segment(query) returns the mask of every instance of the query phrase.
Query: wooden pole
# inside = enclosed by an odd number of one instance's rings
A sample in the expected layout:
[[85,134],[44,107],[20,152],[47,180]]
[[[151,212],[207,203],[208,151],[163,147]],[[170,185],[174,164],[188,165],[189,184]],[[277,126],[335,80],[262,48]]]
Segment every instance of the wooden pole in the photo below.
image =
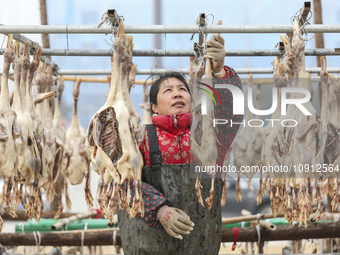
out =
[[[313,4],[314,20],[314,24],[321,24],[323,23],[322,16],[322,9],[321,0],[313,0]],[[316,33],[315,36],[315,48],[324,48],[324,38],[323,33]],[[320,57],[321,56],[317,56],[317,66],[319,67],[321,66]]]
[[[331,238],[340,237],[340,233],[339,229],[340,225],[340,222],[334,222],[330,223],[322,223],[310,225],[307,228],[295,226],[278,226],[276,230],[272,231],[261,227],[260,235],[261,233],[261,241],[297,240],[304,239],[310,239]],[[257,232],[255,228],[240,228],[238,241],[243,242],[258,242],[258,237]],[[233,229],[224,229],[222,232],[222,242],[233,242],[234,233]]]
[[[47,13],[46,0],[40,0],[40,7],[41,21],[41,25],[48,25]],[[47,33],[43,33],[42,36],[42,47],[46,49],[46,48],[50,48],[49,34]],[[51,59],[50,55],[49,57],[48,55],[47,58]]]
[[[322,9],[321,0],[313,0],[313,4],[314,20],[314,24],[321,24],[323,23],[322,18]],[[323,33],[316,33],[315,36],[315,48],[324,48],[324,38]],[[320,106],[321,108],[322,100],[322,91],[320,83],[319,84],[319,98]],[[320,56],[317,56],[317,67],[321,67],[321,65]],[[329,202],[327,208],[329,208],[330,203]],[[330,201],[328,197],[328,202],[332,201],[331,200]]]
[[[105,229],[103,230],[94,230],[62,231],[47,233],[40,233],[41,239],[41,246],[81,246],[81,240],[82,234],[84,231],[84,245],[88,246],[99,245],[113,245],[113,237],[116,236],[116,244],[121,245],[120,232],[115,229]],[[306,228],[294,226],[279,226],[276,231],[271,231],[262,227],[260,233],[262,242],[269,241],[310,239],[331,238],[340,238],[340,222],[333,222],[331,223],[323,223],[310,225]],[[33,233],[2,233],[0,236],[0,243],[5,246],[17,246],[21,245],[34,246],[36,245],[35,239]],[[258,242],[258,235],[255,228],[240,228],[238,242]],[[222,229],[222,242],[233,242],[234,236],[234,229]]]

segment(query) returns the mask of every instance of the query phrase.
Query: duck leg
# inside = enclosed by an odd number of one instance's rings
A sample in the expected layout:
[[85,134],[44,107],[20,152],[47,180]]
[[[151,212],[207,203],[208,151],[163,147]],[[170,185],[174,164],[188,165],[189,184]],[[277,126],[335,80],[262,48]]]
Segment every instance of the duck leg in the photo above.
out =
[[202,189],[201,180],[202,172],[200,171],[197,177],[195,185],[196,195],[197,193],[198,202],[204,207],[205,207],[203,201],[203,199],[201,193],[201,187]]
[[214,186],[215,182],[216,172],[213,172],[211,175],[211,183],[210,196],[205,200],[208,205],[208,209],[210,210],[212,208],[214,196]]

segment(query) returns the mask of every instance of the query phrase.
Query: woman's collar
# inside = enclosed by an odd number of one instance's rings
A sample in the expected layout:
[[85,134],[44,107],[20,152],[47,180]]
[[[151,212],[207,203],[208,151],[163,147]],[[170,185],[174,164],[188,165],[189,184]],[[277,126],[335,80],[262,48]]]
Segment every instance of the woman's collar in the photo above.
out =
[[171,115],[156,115],[154,114],[152,118],[152,122],[157,126],[165,131],[169,132],[173,134],[177,135],[184,131],[190,126],[191,114],[192,113],[183,113],[185,114]]

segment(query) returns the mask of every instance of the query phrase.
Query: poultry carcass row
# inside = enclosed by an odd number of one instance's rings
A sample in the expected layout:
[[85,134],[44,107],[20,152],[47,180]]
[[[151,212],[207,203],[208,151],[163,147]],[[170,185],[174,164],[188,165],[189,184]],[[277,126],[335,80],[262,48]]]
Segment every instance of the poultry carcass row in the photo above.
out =
[[[86,175],[85,191],[87,200],[92,198],[89,187],[89,180],[91,155],[87,152],[85,142],[86,136],[84,128],[80,124],[78,116],[78,104],[79,90],[81,82],[81,79],[77,79],[73,89],[73,112],[71,124],[66,133],[65,151],[64,158],[64,169],[67,173],[67,177],[72,185],[77,185],[81,183]],[[65,180],[66,184],[68,182]]]
[[[5,49],[4,57],[3,72],[1,82],[0,107],[0,173],[5,179],[5,199],[7,208],[10,214],[14,217],[16,216],[12,203],[11,198],[12,180],[14,172],[17,170],[18,160],[16,148],[15,144],[15,140],[20,134],[20,127],[17,127],[16,120],[17,120],[17,116],[13,109],[10,106],[10,98],[8,84],[8,77],[10,66],[14,59],[14,53],[13,36],[10,34],[8,37],[6,51]],[[2,225],[2,221],[0,217],[0,230]]]
[[[267,149],[267,154],[271,154],[276,163],[285,166],[312,166],[321,163],[322,157],[323,144],[325,140],[325,125],[320,120],[310,100],[308,100],[303,106],[309,113],[304,112],[291,104],[288,107],[286,116],[282,116],[280,120],[284,124],[277,126],[278,141],[274,143],[268,140]],[[313,204],[313,197],[311,183],[311,175],[307,176],[307,172],[297,173],[292,170],[290,173],[284,173],[275,174],[276,178],[272,178],[270,182],[270,188],[275,195],[273,211],[274,212],[275,207],[282,210],[290,224],[295,220],[299,220],[300,224],[306,224],[309,216],[312,212]],[[301,38],[301,32],[298,21],[295,21],[293,35],[289,40],[282,34],[281,38],[285,46],[285,62],[283,66],[288,75],[289,80],[291,87],[298,88],[303,88],[310,91],[310,77],[305,68],[305,62],[304,49],[305,43]],[[293,202],[293,196],[292,189],[294,189],[296,210],[295,214],[287,210]],[[275,203],[277,196],[282,197],[283,203]],[[290,126],[289,119],[297,122],[296,127]],[[294,94],[294,98],[302,98],[300,94]]]
[[[113,179],[116,185],[120,185],[120,191],[117,195],[116,188],[112,188],[113,192],[112,197],[119,196],[119,203],[121,207],[129,212],[132,218],[139,212],[144,215],[144,206],[141,191],[141,172],[143,164],[142,156],[139,150],[139,145],[140,141],[138,139],[141,128],[140,123],[140,119],[133,106],[129,94],[129,76],[132,65],[132,51],[133,49],[132,36],[124,34],[124,25],[121,21],[113,45],[114,56],[111,70],[112,74],[110,89],[106,103],[97,112],[91,119],[87,132],[87,140],[91,151],[93,149],[91,158],[94,169],[98,169],[100,176],[98,192],[98,199],[99,205],[105,214],[108,214],[105,205],[105,200],[103,199],[104,179],[104,173],[109,172]],[[127,180],[134,180],[133,187],[134,185],[135,193],[131,210],[129,206],[125,191],[129,187]]]

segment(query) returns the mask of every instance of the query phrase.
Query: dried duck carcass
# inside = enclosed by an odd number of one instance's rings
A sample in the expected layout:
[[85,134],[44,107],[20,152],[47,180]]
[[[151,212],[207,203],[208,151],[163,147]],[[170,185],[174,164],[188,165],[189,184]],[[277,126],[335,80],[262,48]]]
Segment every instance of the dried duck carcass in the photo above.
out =
[[324,155],[325,159],[325,163],[330,166],[328,170],[329,181],[328,188],[330,197],[333,197],[331,204],[332,208],[332,211],[336,211],[339,207],[340,195],[340,176],[339,172],[340,168],[340,111],[340,85],[338,81],[333,74],[329,74],[329,98],[328,102],[329,110],[328,136],[327,137],[326,146]]
[[[218,156],[216,143],[217,139],[216,130],[212,125],[212,121],[214,118],[213,102],[210,96],[206,98],[206,114],[201,115],[200,112],[202,105],[201,99],[198,99],[198,90],[192,87],[193,98],[194,103],[193,108],[193,113],[191,129],[191,152],[196,163],[200,166],[210,169],[211,166],[216,166],[217,155]],[[190,83],[191,87],[196,86],[203,75],[201,71],[202,66],[196,66],[192,59],[190,67],[192,74]],[[212,180],[210,194],[205,200],[208,206],[208,210],[212,208],[214,195],[214,187],[216,172],[209,172]],[[212,72],[211,61],[208,59],[205,70],[205,85],[212,87]],[[195,187],[198,198],[200,204],[204,207],[203,199],[201,195],[201,178],[202,174],[200,170],[197,178]]]
[[[91,119],[87,132],[87,140],[91,151],[93,149],[91,158],[94,169],[98,170],[100,174],[100,178],[98,192],[98,199],[101,210],[109,217],[103,197],[104,181],[104,173],[108,171],[115,183],[111,197],[119,196],[119,203],[122,208],[127,210],[132,218],[139,212],[144,215],[144,208],[141,190],[141,171],[143,164],[142,156],[139,150],[139,146],[138,135],[141,129],[140,123],[140,119],[133,106],[129,94],[129,76],[132,66],[132,48],[133,50],[132,36],[124,34],[124,25],[121,21],[113,45],[114,56],[111,70],[112,74],[110,89],[106,103],[97,112]],[[135,193],[131,209],[130,209],[125,191],[127,190],[127,180],[134,180],[133,186]],[[120,192],[118,195],[115,188],[120,184]]]
[[[292,132],[283,132],[282,127],[278,121],[267,124],[264,130],[264,138],[262,160],[264,165],[276,167],[274,166],[284,165],[284,160],[287,160],[291,158],[291,151],[288,149],[291,148],[292,136]],[[284,202],[282,195],[283,191],[283,180],[285,176],[279,176],[268,173],[263,185],[263,189],[264,193],[270,196],[272,210],[275,216],[282,211]],[[284,73],[284,69],[283,64],[280,63],[280,59],[276,57],[274,65],[274,71],[273,75],[277,96],[277,105],[281,105],[281,87],[287,87],[288,81]],[[280,109],[276,108],[271,118],[274,119],[280,119]],[[287,211],[293,210],[288,203]],[[268,180],[268,186],[266,185]]]
[[[200,156],[201,152],[200,148],[202,144],[201,142],[203,129],[202,131],[201,99],[199,97],[199,90],[197,85],[201,80],[205,73],[205,62],[199,61],[197,58],[191,57],[189,67],[189,74],[190,78],[189,83],[191,94],[192,99],[191,110],[192,114],[191,133],[191,153],[192,161],[200,165],[201,161]],[[202,172],[200,170],[197,176],[195,185],[196,193],[197,197],[200,204],[205,207],[202,196],[201,191],[202,186],[201,183]]]
[[71,210],[71,201],[68,194],[68,185],[66,173],[63,168],[64,168],[63,162],[64,156],[65,142],[66,132],[61,122],[61,112],[60,108],[62,95],[64,88],[64,80],[62,76],[59,75],[57,85],[57,100],[55,104],[53,119],[53,125],[55,129],[56,135],[56,145],[57,149],[55,157],[55,161],[53,169],[54,181],[53,185],[54,185],[55,192],[58,196],[58,210],[54,218],[55,220],[59,218],[63,210],[63,204],[62,195],[64,194],[66,202],[67,209]]
[[[13,109],[10,106],[10,98],[8,84],[8,78],[10,66],[14,59],[14,52],[13,37],[10,33],[7,40],[7,46],[4,55],[3,72],[1,80],[0,109],[0,173],[5,179],[5,185],[4,189],[5,195],[5,200],[7,208],[10,214],[14,217],[16,216],[14,208],[12,204],[11,197],[12,181],[14,173],[17,169],[18,161],[17,153],[15,143],[16,138],[20,136],[20,131],[16,123],[17,116]],[[2,226],[2,221],[0,218],[0,230]]]
[[40,63],[41,48],[36,48],[34,55],[29,67],[26,82],[26,110],[25,114],[27,119],[31,124],[29,132],[30,136],[33,137],[32,143],[34,156],[31,160],[30,177],[29,187],[28,191],[29,199],[26,209],[26,213],[30,219],[33,218],[39,220],[41,216],[43,208],[43,202],[41,196],[41,189],[44,185],[48,177],[48,173],[44,171],[43,164],[44,136],[44,129],[42,125],[42,119],[35,106],[46,99],[54,95],[54,92],[37,94],[34,99],[32,95],[33,85],[33,79]]
[[[20,197],[18,186],[20,181],[21,191],[26,179],[30,180],[29,179],[29,172],[27,167],[30,167],[27,164],[32,157],[31,151],[28,145],[28,128],[29,122],[27,122],[25,118],[24,111],[25,107],[22,106],[22,91],[26,85],[25,83],[27,75],[27,70],[29,65],[28,52],[28,42],[25,46],[23,58],[20,57],[20,43],[15,41],[14,46],[14,52],[15,56],[13,64],[14,76],[14,89],[13,94],[12,109],[16,112],[17,116],[17,122],[20,127],[21,135],[15,141],[15,145],[17,150],[18,162],[18,166],[17,171],[14,171],[13,182],[13,195],[14,207],[17,208],[20,202]],[[24,208],[25,204],[22,200]]]
[[[47,199],[51,202],[53,201],[55,192],[53,183],[55,178],[53,177],[57,177],[58,173],[54,175],[53,171],[55,163],[55,157],[57,153],[56,132],[53,123],[53,98],[48,99],[44,100],[39,104],[35,107],[38,109],[42,122],[42,126],[44,130],[43,134],[43,138],[42,165],[43,170],[42,171],[45,177],[47,172],[47,178],[45,181],[44,179],[40,180],[38,185],[45,188],[46,194]],[[37,86],[37,90],[39,94],[52,92],[53,79],[52,72],[52,63],[47,67],[45,61],[42,68],[36,77],[35,81]]]
[[[90,156],[86,148],[85,140],[86,136],[84,128],[80,124],[78,116],[78,104],[79,90],[81,82],[81,78],[78,78],[74,86],[73,91],[73,112],[71,124],[66,133],[65,151],[64,158],[64,170],[68,179],[72,185],[76,185],[81,184],[85,176],[86,178],[85,186],[89,182],[90,166]],[[90,191],[89,187],[85,187],[85,191],[87,196],[91,197]]]
[[[249,167],[253,170],[255,166],[259,171],[262,164],[261,152],[263,139],[263,131],[261,128],[249,126],[250,121],[254,119],[254,114],[250,111],[250,107],[248,107],[244,126],[240,132],[235,142],[234,151],[234,163],[238,173],[242,167]],[[249,186],[252,188],[251,180],[256,173],[256,171],[246,171],[243,173],[249,180]],[[252,74],[250,74],[247,89],[247,93],[250,93],[252,96]],[[236,195],[239,202],[241,197],[239,185],[239,180],[237,183],[238,186]],[[261,200],[257,197],[258,202]],[[248,98],[250,98],[249,94]],[[260,171],[257,172],[260,173]]]

